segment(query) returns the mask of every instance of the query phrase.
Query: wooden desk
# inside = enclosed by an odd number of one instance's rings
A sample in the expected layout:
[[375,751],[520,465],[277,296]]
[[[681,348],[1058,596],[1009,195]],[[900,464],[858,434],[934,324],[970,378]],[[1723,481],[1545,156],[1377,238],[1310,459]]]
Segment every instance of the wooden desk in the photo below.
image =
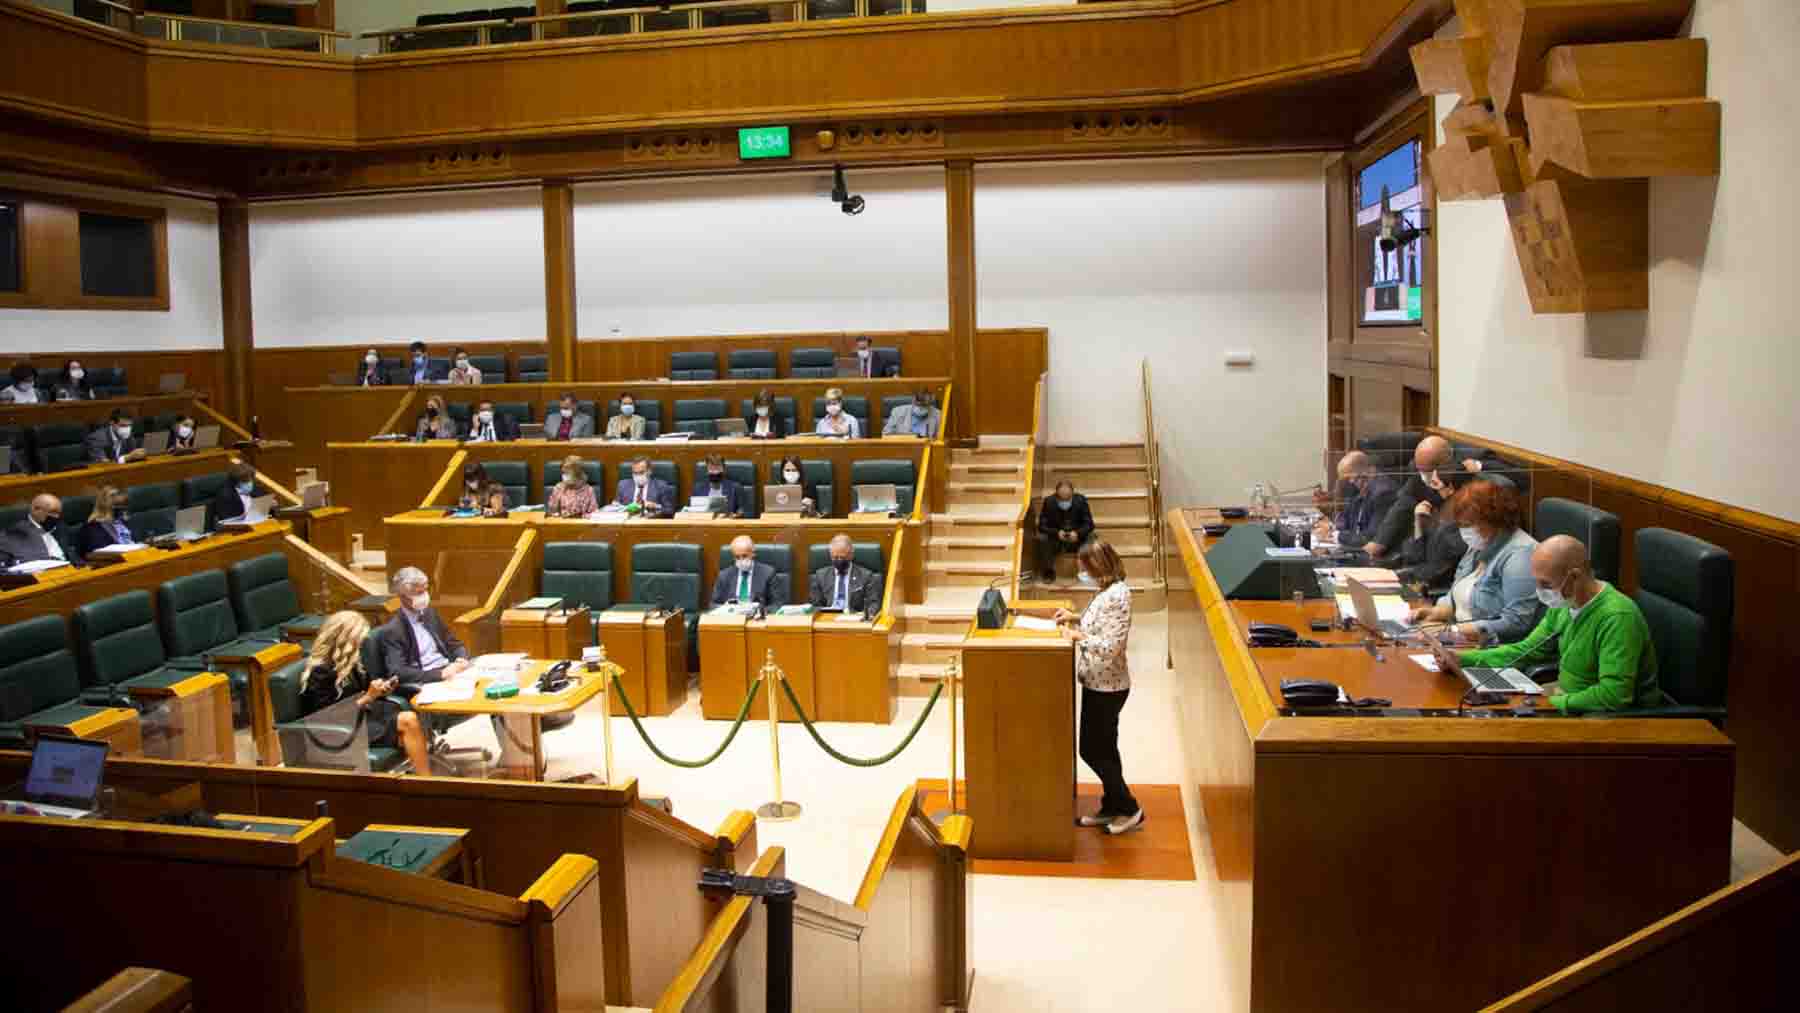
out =
[[526,692],[555,660],[545,659],[534,662],[518,674],[519,695],[503,699],[488,699],[483,694],[491,679],[476,679],[471,699],[415,705],[416,711],[429,714],[439,713],[498,716],[506,733],[501,736],[499,765],[506,776],[541,782],[546,765],[542,740],[543,717],[572,712],[602,691],[604,684],[598,677],[588,677],[580,664],[571,666],[572,684],[555,694]]
[[[212,569],[221,569],[233,563],[272,551],[288,551],[285,540],[290,530],[285,523],[273,521],[241,533],[222,533],[169,550],[154,550],[106,567],[70,568],[47,572],[39,583],[0,591],[0,626],[49,613],[67,615],[80,605],[131,590],[143,589],[152,592],[161,584],[176,577]],[[290,577],[296,577],[303,571],[290,554]],[[308,589],[295,582],[305,600]]]
[[982,829],[970,847],[976,858],[1054,861],[1072,861],[1075,841],[1075,704],[1072,643],[1056,632],[1015,629],[1010,618],[1008,628],[995,630],[970,629],[962,648],[968,816]]
[[454,441],[437,441],[420,444],[401,442],[373,442],[327,443],[317,477],[331,483],[333,504],[348,510],[348,531],[362,534],[365,549],[384,549],[386,536],[383,518],[417,508],[440,478],[458,448]]
[[111,485],[121,489],[166,482],[179,482],[188,478],[227,471],[237,455],[226,449],[212,449],[184,455],[162,455],[124,464],[98,464],[47,474],[11,474],[0,478],[0,505],[28,500],[40,493],[49,493],[64,498],[94,494],[101,485]]
[[[762,662],[751,665],[748,653],[748,616],[722,609],[713,609],[701,615],[697,628],[702,712],[707,719],[730,720],[736,717],[750,682]],[[752,713],[758,708],[758,702],[752,701]],[[765,703],[761,709],[766,718]]]
[[106,708],[75,721],[61,724],[26,722],[24,727],[29,734],[47,733],[106,741],[110,744],[112,755],[135,756],[142,754],[142,741],[139,717],[136,711],[130,708]]
[[132,395],[124,397],[77,401],[59,401],[26,405],[8,403],[0,406],[0,425],[28,427],[56,423],[83,423],[91,426],[109,419],[112,412],[121,409],[131,414],[134,419],[146,419],[156,415],[182,413],[192,415],[194,402],[200,399],[193,390],[168,394]]
[[199,673],[170,685],[131,687],[129,693],[144,706],[167,708],[166,735],[149,754],[161,759],[231,763],[236,761],[228,675],[217,672]]
[[346,507],[328,506],[307,510],[281,514],[279,518],[293,523],[299,536],[346,566],[353,561],[350,523],[351,511]]
[[602,613],[597,619],[600,639],[609,659],[625,669],[618,679],[641,716],[667,716],[685,703],[688,689],[686,613],[680,609],[665,614],[624,608],[614,608]]
[[[1729,874],[1734,746],[1705,721],[1528,717],[1293,717],[1281,715],[1278,680],[1301,674],[1337,681],[1353,694],[1390,697],[1397,707],[1456,707],[1461,682],[1422,671],[1391,646],[1380,661],[1359,649],[1251,650],[1245,633],[1249,620],[1267,618],[1304,628],[1309,614],[1332,614],[1332,603],[1244,603],[1224,600],[1183,510],[1166,515],[1193,589],[1169,594],[1169,637],[1188,773],[1204,811],[1228,962],[1224,988],[1253,1011],[1312,1010],[1328,995],[1332,1006],[1357,1009],[1432,1010],[1480,1008],[1723,886]],[[1377,973],[1397,954],[1406,954],[1405,974]],[[1341,642],[1345,633],[1308,634]]]
[[501,651],[509,653],[524,653],[532,658],[544,659],[581,658],[583,649],[592,643],[592,617],[589,609],[583,606],[572,610],[508,609],[501,614]]
[[900,636],[893,631],[893,618],[885,616],[875,621],[842,621],[837,613],[822,613],[813,617],[813,668],[815,720],[891,724],[896,713],[895,677],[900,657]]
[[[815,688],[813,629],[814,618],[811,614],[795,615],[770,614],[765,618],[751,621],[745,628],[744,651],[747,675],[754,678],[771,657],[781,669],[800,704],[814,720],[819,720]],[[768,694],[766,685],[751,703],[750,718],[766,721],[768,716]],[[797,722],[799,718],[779,687],[775,687],[780,722]]]
[[393,847],[404,858],[410,849],[422,846],[425,853],[416,868],[409,867],[400,871],[478,887],[467,844],[469,833],[467,829],[386,824],[371,824],[336,845],[336,857],[394,868],[393,864],[370,862],[371,849]]

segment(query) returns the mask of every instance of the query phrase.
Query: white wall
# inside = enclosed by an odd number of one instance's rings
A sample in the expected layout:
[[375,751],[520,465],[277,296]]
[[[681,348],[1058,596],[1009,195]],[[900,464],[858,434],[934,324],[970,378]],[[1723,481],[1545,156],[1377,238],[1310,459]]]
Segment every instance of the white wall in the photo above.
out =
[[[1062,443],[1130,442],[1143,439],[1139,361],[1150,361],[1168,505],[1237,502],[1256,480],[1295,486],[1315,479],[1324,442],[1326,331],[1324,183],[1321,159],[1305,157],[977,167],[976,241],[980,326],[1048,325],[1050,336],[1052,439]],[[1240,348],[1256,353],[1253,368],[1226,368],[1223,354]]]
[[[1691,34],[1709,40],[1709,94],[1723,105],[1723,170],[1719,178],[1653,180],[1650,203],[1650,308],[1648,312],[1545,316],[1532,315],[1500,200],[1440,204],[1441,422],[1446,426],[1787,519],[1800,519],[1800,473],[1789,465],[1800,442],[1800,297],[1794,246],[1800,199],[1788,177],[1800,157],[1800,131],[1791,111],[1800,78],[1792,53],[1800,46],[1800,23],[1791,0],[1698,0]],[[1440,117],[1454,104],[1439,98]]]
[[853,329],[940,329],[947,326],[947,280],[943,170],[936,168],[849,172],[849,190],[868,201],[864,213],[847,217],[828,199],[830,172],[583,185],[576,190],[575,233],[579,332],[583,339]]
[[28,352],[41,353],[59,349],[103,351],[141,351],[222,348],[221,287],[216,208],[210,203],[23,177],[0,176],[0,186],[40,192],[56,192],[143,205],[162,205],[168,209],[167,225],[170,307],[168,311],[113,311],[0,309],[0,353]]
[[513,189],[253,205],[251,225],[253,313],[258,347],[458,340],[542,340],[545,330],[541,203],[537,188]]

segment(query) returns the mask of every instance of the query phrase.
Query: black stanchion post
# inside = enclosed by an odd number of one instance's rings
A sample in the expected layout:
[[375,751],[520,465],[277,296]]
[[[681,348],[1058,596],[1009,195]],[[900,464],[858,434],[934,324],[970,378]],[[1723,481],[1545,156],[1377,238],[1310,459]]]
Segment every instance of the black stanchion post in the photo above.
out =
[[784,879],[768,880],[768,892],[763,896],[768,916],[766,1010],[770,1013],[790,1013],[793,1009],[793,923],[796,892],[791,881]]

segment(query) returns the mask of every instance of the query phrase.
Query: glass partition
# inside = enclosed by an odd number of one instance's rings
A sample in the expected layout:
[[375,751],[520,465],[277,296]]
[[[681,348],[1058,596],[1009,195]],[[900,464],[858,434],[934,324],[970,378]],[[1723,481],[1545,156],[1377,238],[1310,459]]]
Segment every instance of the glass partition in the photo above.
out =
[[145,14],[136,18],[136,32],[144,37],[165,39],[169,41],[238,46],[299,52],[330,53],[334,51],[334,40],[348,35],[311,29],[244,22],[221,21],[163,14]]

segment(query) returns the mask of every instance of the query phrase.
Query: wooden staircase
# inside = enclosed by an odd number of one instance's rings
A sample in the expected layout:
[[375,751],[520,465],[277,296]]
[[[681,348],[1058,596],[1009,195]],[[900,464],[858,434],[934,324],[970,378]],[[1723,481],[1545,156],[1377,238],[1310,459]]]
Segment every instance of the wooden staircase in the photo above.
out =
[[[1096,522],[1096,534],[1112,544],[1124,561],[1128,583],[1134,593],[1134,608],[1153,611],[1164,607],[1167,587],[1158,560],[1157,530],[1154,520],[1150,474],[1144,445],[1140,444],[1060,445],[1046,450],[1045,463],[1035,482],[1034,498],[1039,499],[1052,493],[1057,482],[1067,478],[1088,501]],[[1055,580],[1046,582],[1035,573],[1022,575],[1021,596],[1027,598],[1070,598],[1080,607],[1095,593],[1076,581],[1074,556],[1061,553],[1057,558]]]

